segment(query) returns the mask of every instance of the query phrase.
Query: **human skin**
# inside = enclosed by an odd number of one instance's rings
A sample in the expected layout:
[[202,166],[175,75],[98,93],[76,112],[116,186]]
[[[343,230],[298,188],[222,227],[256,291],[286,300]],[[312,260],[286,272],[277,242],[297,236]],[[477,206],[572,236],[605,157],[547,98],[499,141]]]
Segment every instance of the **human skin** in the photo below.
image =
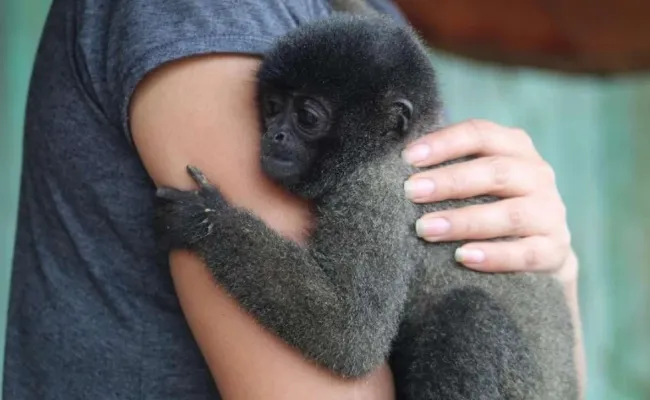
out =
[[[187,164],[200,165],[207,178],[218,187],[227,200],[254,213],[279,233],[300,243],[308,237],[312,219],[308,204],[292,196],[266,178],[259,167],[259,128],[255,100],[255,72],[261,60],[251,56],[225,54],[194,57],[168,64],[151,73],[136,89],[130,107],[131,129],[136,147],[146,169],[157,186],[168,186],[186,190],[195,188],[185,169]],[[432,235],[419,227],[426,240],[477,239],[463,248],[466,252],[457,256],[467,267],[487,271],[541,270],[554,271],[565,284],[568,299],[578,322],[576,296],[577,262],[572,254],[563,204],[555,186],[551,168],[539,157],[526,133],[482,121],[467,121],[417,141],[429,145],[432,151],[417,165],[426,166],[475,152],[483,156],[476,161],[420,173],[410,179],[425,178],[435,183],[436,191],[418,196],[412,201],[429,201],[480,194],[497,194],[508,198],[497,203],[423,216],[423,221],[442,216],[447,222],[448,231]],[[186,251],[173,251],[170,255],[170,269],[184,314],[224,399],[393,399],[392,376],[386,364],[362,380],[343,380],[307,361],[299,353],[265,330],[249,315],[244,312],[212,278],[204,263]],[[486,243],[479,240],[510,235],[525,236],[521,240],[505,243]],[[540,219],[533,210],[541,202],[552,211]],[[470,255],[483,250],[482,262],[472,262]],[[406,184],[406,195],[413,196],[413,185]]]

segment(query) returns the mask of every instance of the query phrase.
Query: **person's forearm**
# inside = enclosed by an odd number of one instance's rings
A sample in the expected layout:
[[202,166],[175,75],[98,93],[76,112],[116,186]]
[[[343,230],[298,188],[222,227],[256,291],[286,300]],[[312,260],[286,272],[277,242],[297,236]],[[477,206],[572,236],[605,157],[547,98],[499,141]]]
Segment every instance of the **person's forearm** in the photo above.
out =
[[215,284],[209,272],[198,258],[186,252],[171,253],[170,260],[171,269],[178,295],[188,322],[203,352],[223,398],[227,400],[270,399],[347,399],[388,400],[394,398],[390,371],[386,365],[365,379],[354,381],[344,381],[308,362],[295,350],[290,348],[255,322],[252,317],[241,310],[236,302],[220,287]]

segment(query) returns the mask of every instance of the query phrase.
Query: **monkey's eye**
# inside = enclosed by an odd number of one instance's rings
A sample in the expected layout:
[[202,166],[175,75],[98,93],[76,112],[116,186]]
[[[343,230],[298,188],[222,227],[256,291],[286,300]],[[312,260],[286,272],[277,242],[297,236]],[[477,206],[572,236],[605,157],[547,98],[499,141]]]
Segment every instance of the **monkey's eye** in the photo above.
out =
[[326,103],[324,103],[318,99],[310,96],[297,96],[294,104],[293,123],[295,123],[297,130],[309,140],[317,140],[328,134],[329,130],[329,110]]
[[297,111],[297,118],[298,122],[303,128],[310,129],[314,128],[318,122],[318,115],[314,112],[308,109],[303,107]]

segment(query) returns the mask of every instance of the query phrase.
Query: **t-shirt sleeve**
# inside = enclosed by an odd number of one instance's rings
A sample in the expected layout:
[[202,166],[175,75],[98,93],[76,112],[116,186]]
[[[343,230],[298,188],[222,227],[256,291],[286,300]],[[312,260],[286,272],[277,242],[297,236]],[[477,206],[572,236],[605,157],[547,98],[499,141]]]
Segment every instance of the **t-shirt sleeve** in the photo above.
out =
[[131,96],[136,86],[145,75],[163,63],[194,55],[219,52],[259,54],[264,53],[274,39],[306,21],[326,16],[329,10],[325,1],[306,0],[302,1],[277,0],[108,0],[102,3],[107,9],[102,12],[104,31],[105,82],[109,99],[121,126],[129,139],[128,107]]

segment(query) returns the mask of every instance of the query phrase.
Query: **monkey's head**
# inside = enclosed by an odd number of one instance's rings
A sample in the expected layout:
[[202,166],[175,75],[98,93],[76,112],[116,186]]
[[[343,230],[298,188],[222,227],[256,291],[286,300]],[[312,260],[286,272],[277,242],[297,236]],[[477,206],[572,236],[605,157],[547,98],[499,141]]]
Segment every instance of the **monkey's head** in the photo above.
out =
[[376,159],[384,157],[390,152],[400,153],[407,142],[436,122],[439,107],[433,71],[428,57],[420,43],[411,31],[382,18],[374,17],[343,16],[304,25],[280,39],[265,57],[258,73],[258,100],[263,130],[261,153],[262,167],[268,175],[295,193],[307,198],[315,198],[327,192],[339,178]]

